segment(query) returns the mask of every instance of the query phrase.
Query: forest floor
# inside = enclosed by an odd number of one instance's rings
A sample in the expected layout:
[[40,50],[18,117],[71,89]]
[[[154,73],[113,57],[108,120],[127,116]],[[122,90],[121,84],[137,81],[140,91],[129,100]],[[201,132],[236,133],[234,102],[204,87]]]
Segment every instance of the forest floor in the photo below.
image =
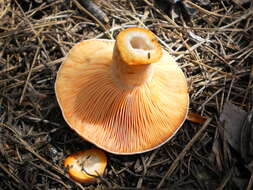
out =
[[[166,0],[136,0],[132,1],[122,0],[94,1],[105,14],[101,15],[91,11],[83,5],[81,0],[66,1],[60,0],[5,0],[0,2],[0,189],[6,190],[41,189],[51,190],[76,189],[152,189],[156,188],[173,189],[253,189],[253,132],[252,128],[253,90],[253,1],[227,0],[223,1],[213,0],[180,1]],[[66,172],[63,166],[63,160],[67,155],[94,146],[81,138],[70,128],[64,120],[55,96],[54,85],[57,71],[67,53],[74,44],[83,40],[99,38],[114,39],[119,32],[125,28],[134,26],[147,28],[156,34],[160,43],[176,60],[187,77],[190,96],[190,111],[197,118],[195,122],[187,120],[173,138],[167,143],[158,149],[142,154],[127,156],[122,156],[106,153],[108,160],[108,164],[104,174],[93,183],[83,184],[73,181]]]

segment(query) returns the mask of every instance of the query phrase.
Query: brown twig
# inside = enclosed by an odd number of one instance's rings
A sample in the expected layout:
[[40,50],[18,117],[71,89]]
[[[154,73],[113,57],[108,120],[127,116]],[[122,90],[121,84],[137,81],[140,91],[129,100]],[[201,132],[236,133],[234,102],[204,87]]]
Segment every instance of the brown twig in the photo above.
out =
[[[109,26],[105,26],[101,21],[96,18],[96,16],[95,16],[89,11],[82,6],[77,0],[73,0],[74,3],[77,7],[79,9],[87,14],[93,19],[102,27],[104,31],[107,31],[108,27]],[[108,36],[112,39],[114,38],[109,34],[111,33],[107,33]]]
[[19,102],[19,104],[21,104],[23,100],[24,96],[24,95],[26,91],[27,86],[32,73],[33,68],[37,59],[39,53],[40,47],[37,47],[37,50],[36,50],[34,58],[32,63],[30,67],[30,69],[28,73],[28,75],[26,79],[24,87],[22,92],[21,95]]
[[161,188],[164,183],[166,179],[167,178],[171,175],[177,166],[180,160],[182,160],[185,155],[188,150],[189,152],[189,150],[198,139],[203,132],[205,131],[212,119],[213,118],[208,118],[206,122],[205,122],[201,128],[190,141],[181,152],[173,162],[168,170],[156,188]]
[[79,0],[80,4],[83,5],[84,9],[85,8],[92,14],[102,22],[107,23],[109,22],[109,18],[107,16],[95,3],[90,0]]
[[60,174],[64,176],[76,184],[80,189],[85,190],[83,186],[80,183],[76,182],[73,180],[67,175],[66,174],[63,169],[59,168],[58,166],[54,165],[44,158],[38,153],[34,150],[32,146],[29,145],[26,141],[21,138],[19,133],[14,129],[6,124],[0,123],[1,127],[4,127],[11,131],[16,137],[24,147],[27,150],[40,160],[44,163],[49,166],[53,169]]

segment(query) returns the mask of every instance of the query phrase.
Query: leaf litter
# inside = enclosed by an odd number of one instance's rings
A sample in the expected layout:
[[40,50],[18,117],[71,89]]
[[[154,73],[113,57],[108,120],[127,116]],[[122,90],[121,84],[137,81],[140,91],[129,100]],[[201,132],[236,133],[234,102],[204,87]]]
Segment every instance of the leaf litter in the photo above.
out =
[[[165,189],[252,189],[253,180],[252,169],[252,107],[253,103],[252,88],[252,82],[253,44],[253,15],[251,2],[237,4],[231,0],[224,1],[212,0],[178,1],[163,0],[162,6],[155,0],[135,0],[131,1],[119,0],[97,0],[91,1],[98,6],[93,9],[89,9],[79,0],[72,1],[68,0],[47,0],[43,1],[35,0],[13,1],[0,1],[0,142],[0,189],[6,190],[41,189],[55,190],[60,189],[154,189],[159,187]],[[195,122],[191,121],[186,121],[176,135],[168,143],[156,150],[141,155],[123,156],[107,154],[109,162],[103,177],[93,184],[81,184],[72,180],[66,173],[63,166],[63,160],[67,155],[93,146],[71,131],[63,119],[54,94],[54,85],[56,73],[66,54],[73,45],[81,40],[101,38],[114,39],[115,35],[123,29],[131,26],[144,27],[148,28],[154,32],[162,45],[174,56],[189,80],[190,104],[190,110],[194,115]],[[234,128],[233,118],[238,118],[239,124]],[[220,121],[221,115],[226,109],[228,114],[223,114],[224,123]],[[233,115],[229,109],[234,110],[238,115]],[[172,10],[177,16],[171,16]],[[98,9],[103,10],[96,15]],[[245,119],[241,119],[245,112]]]
[[236,151],[241,152],[241,136],[243,137],[242,131],[244,122],[245,122],[247,113],[239,107],[235,105],[230,102],[226,102],[224,106],[223,110],[220,117],[221,122],[224,122],[224,137],[229,143]]

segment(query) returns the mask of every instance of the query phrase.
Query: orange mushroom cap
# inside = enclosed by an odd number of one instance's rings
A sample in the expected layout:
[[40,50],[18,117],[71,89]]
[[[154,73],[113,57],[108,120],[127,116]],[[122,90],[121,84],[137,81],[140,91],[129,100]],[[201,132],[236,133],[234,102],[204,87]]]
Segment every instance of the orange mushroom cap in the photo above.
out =
[[69,174],[73,179],[79,182],[91,182],[95,180],[96,176],[100,176],[104,174],[103,173],[106,167],[107,163],[107,159],[103,151],[102,151],[98,149],[88,149],[90,150],[81,151],[74,154],[68,156],[64,161],[64,167],[66,167]]
[[166,142],[173,136],[183,123],[186,117],[188,109],[189,99],[186,79],[181,69],[170,55],[166,51],[162,49],[153,33],[146,29],[140,28],[130,28],[120,32],[115,41],[111,40],[88,40],[80,42],[72,48],[58,72],[55,86],[56,96],[64,117],[68,124],[73,129],[83,138],[101,148],[109,152],[117,154],[132,154],[145,152],[157,148]]

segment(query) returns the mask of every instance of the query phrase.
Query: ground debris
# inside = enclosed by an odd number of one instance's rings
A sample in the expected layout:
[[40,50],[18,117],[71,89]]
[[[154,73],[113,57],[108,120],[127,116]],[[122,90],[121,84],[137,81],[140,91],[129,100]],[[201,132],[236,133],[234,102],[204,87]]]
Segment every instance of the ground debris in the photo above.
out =
[[224,106],[223,110],[220,117],[221,122],[224,122],[224,135],[225,139],[229,142],[232,147],[239,152],[241,152],[241,136],[242,132],[243,124],[246,118],[246,112],[239,107],[235,105],[230,102],[226,102]]
[[79,0],[80,3],[89,11],[102,22],[107,23],[109,22],[109,20],[107,16],[98,5],[96,5],[93,1],[89,0]]
[[242,5],[246,3],[248,3],[252,0],[232,0],[235,4],[240,5]]
[[[77,1],[65,0],[34,0],[30,1],[6,0],[0,2],[0,164],[0,189],[6,190],[13,189],[17,190],[46,189],[50,190],[89,189],[154,189],[159,186],[163,189],[252,189],[253,180],[252,147],[252,115],[253,95],[252,78],[253,48],[252,44],[253,24],[252,3],[237,4],[231,0],[222,1],[214,0],[196,0],[192,1],[182,0],[164,0],[161,7],[157,2],[163,0],[135,0],[131,1],[121,0],[93,0],[105,14],[105,22],[95,16],[83,11],[84,6]],[[142,154],[129,156],[122,156],[107,154],[109,163],[104,176],[99,182],[91,184],[82,184],[74,182],[67,176],[63,166],[63,160],[67,155],[93,146],[81,138],[69,128],[63,118],[55,97],[54,84],[57,70],[72,46],[76,43],[86,39],[95,39],[100,38],[113,39],[118,32],[130,26],[139,27],[145,27],[153,31],[164,48],[170,52],[175,58],[189,80],[190,104],[190,111],[198,114],[194,117],[197,122],[185,122],[180,130],[168,143],[153,151]],[[204,123],[209,121],[208,128]],[[171,16],[172,8],[175,14]]]

